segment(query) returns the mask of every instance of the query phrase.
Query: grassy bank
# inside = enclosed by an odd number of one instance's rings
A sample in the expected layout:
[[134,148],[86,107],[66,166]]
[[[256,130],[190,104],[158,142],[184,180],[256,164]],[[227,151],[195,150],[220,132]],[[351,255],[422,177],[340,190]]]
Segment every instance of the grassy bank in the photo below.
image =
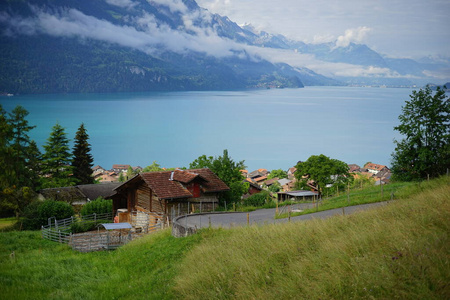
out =
[[[291,217],[338,208],[376,202],[388,201],[394,199],[402,199],[410,197],[425,190],[432,189],[438,186],[447,184],[450,185],[450,177],[443,176],[443,177],[429,181],[419,182],[401,182],[380,186],[373,186],[361,189],[352,189],[348,194],[346,193],[331,198],[325,199],[313,208],[304,210],[300,212],[290,212]],[[288,212],[285,212],[276,216],[277,219],[289,217]]]
[[200,242],[203,236],[197,235],[182,239],[173,238],[169,229],[159,233],[147,236],[113,252],[79,253],[72,250],[67,246],[45,240],[40,237],[40,232],[18,232],[0,233],[0,263],[2,267],[0,271],[0,299],[170,299],[174,298],[172,286],[173,278],[178,272],[180,261],[193,245]]
[[410,198],[395,201],[384,207],[349,216],[279,225],[232,229],[225,237],[219,232],[196,247],[188,254],[176,279],[176,290],[180,297],[189,299],[372,299],[444,299],[450,296],[449,234],[450,204],[450,185],[438,181],[429,184],[435,186],[432,190],[422,185],[414,190],[428,189]]

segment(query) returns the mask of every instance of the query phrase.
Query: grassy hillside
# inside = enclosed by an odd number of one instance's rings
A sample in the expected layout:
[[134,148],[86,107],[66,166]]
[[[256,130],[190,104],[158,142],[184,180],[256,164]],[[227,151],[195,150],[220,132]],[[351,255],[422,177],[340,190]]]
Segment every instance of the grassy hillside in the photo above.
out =
[[413,197],[401,199],[375,210],[347,216],[321,220],[226,230],[204,230],[199,234],[186,238],[174,239],[168,230],[142,238],[112,252],[80,253],[73,251],[67,246],[43,240],[38,232],[0,232],[0,299],[253,299],[319,299],[366,298],[441,299],[450,298],[450,273],[449,256],[450,179],[443,178],[427,183],[409,186],[405,194],[414,193]]
[[450,296],[449,234],[450,204],[450,180],[443,179],[411,187],[410,192],[417,193],[412,198],[392,202],[381,208],[349,216],[282,225],[274,225],[246,228],[236,228],[224,235],[219,233],[205,240],[188,254],[176,279],[176,291],[185,299],[338,299],[364,298],[391,299],[395,298],[410,299],[444,299]]

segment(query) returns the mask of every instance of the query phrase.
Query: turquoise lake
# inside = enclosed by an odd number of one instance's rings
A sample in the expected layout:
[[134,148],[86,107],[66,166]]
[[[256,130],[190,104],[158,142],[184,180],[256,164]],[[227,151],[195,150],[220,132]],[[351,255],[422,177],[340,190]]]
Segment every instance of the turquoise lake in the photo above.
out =
[[250,171],[260,168],[285,170],[312,155],[324,154],[348,163],[364,164],[369,161],[380,164],[390,165],[391,154],[394,149],[393,139],[402,137],[392,129],[397,125],[402,105],[409,99],[412,89],[339,87],[308,87],[301,89],[283,89],[234,91],[101,94],[27,95],[0,98],[3,108],[9,112],[17,105],[21,105],[29,111],[28,122],[35,126],[30,135],[42,149],[55,123],[59,122],[66,130],[67,136],[72,141],[80,124],[84,122],[90,137],[95,164],[108,169],[114,164],[127,164],[144,167],[156,161],[163,167],[186,167],[200,155],[219,156],[226,148],[235,161],[244,160]]

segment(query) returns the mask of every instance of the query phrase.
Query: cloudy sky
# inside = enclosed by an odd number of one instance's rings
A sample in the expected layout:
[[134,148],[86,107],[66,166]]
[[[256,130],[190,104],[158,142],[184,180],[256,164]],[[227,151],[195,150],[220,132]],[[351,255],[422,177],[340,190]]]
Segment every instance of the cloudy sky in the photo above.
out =
[[227,16],[238,24],[250,23],[257,28],[273,33],[280,33],[291,38],[307,42],[313,42],[334,41],[339,38],[341,42],[352,41],[364,43],[373,49],[383,54],[393,57],[409,57],[414,58],[431,55],[439,55],[450,56],[450,0],[444,0],[333,0],[257,0],[197,0],[198,4],[212,12]]

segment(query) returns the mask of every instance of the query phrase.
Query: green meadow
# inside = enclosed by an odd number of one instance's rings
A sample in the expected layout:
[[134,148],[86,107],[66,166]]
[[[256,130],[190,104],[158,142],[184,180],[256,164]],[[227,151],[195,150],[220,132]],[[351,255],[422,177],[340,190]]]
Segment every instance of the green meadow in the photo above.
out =
[[447,176],[427,182],[409,184],[396,191],[396,200],[376,209],[327,219],[271,225],[243,227],[230,229],[207,229],[187,238],[172,238],[170,229],[146,236],[113,252],[78,253],[63,245],[42,239],[39,232],[22,231],[0,232],[0,299],[252,299],[448,299],[450,295],[450,245],[449,241],[450,213],[450,181]]

